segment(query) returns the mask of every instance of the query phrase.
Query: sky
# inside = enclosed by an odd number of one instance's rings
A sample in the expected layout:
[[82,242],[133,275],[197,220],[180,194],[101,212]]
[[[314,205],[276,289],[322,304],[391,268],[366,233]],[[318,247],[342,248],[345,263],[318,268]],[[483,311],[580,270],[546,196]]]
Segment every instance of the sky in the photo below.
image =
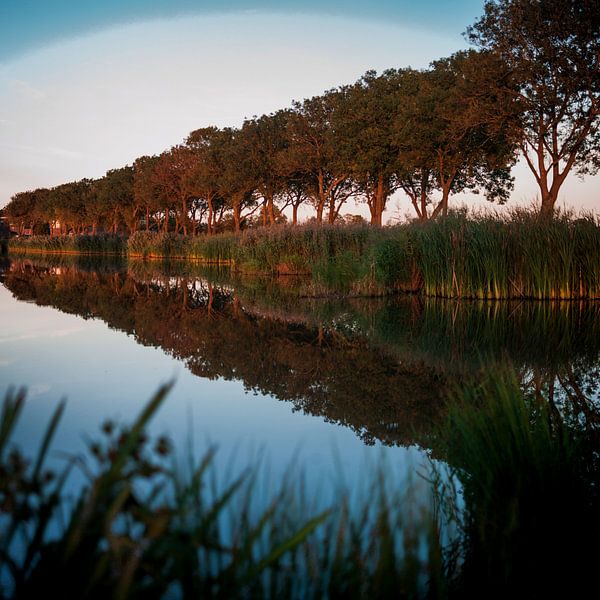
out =
[[[208,125],[239,126],[245,117],[267,113],[335,86],[354,81],[367,70],[406,66],[425,67],[433,60],[466,47],[462,33],[482,12],[483,0],[388,0],[286,0],[1,0],[0,5],[0,207],[16,192],[87,177],[100,177],[109,169],[131,164],[137,156],[158,153],[182,141],[191,130]],[[572,176],[561,194],[561,203],[578,208],[594,209],[600,188],[600,177],[588,178],[584,183]],[[521,164],[516,169],[517,184],[511,203],[532,203],[537,190],[532,177]],[[410,211],[408,200],[399,196],[388,206],[388,219]],[[473,201],[470,196],[461,196],[457,201]]]

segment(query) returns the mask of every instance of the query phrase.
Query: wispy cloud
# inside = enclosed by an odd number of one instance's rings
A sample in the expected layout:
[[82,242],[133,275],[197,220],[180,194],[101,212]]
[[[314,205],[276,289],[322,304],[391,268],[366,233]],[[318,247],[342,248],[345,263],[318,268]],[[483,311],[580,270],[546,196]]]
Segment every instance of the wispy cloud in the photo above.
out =
[[14,79],[9,82],[9,88],[14,92],[22,97],[37,101],[47,99],[47,93],[24,80],[18,79]]
[[30,398],[42,395],[46,393],[51,390],[51,385],[46,383],[38,383],[28,387],[28,395]]
[[26,145],[3,143],[0,142],[0,148],[4,148],[10,150],[36,156],[62,158],[79,160],[87,157],[81,152],[55,146],[41,146],[39,147]]
[[78,333],[82,331],[85,327],[73,327],[69,328],[66,328],[49,331],[45,331],[31,332],[10,337],[0,338],[0,344],[39,339],[46,338],[64,337]]

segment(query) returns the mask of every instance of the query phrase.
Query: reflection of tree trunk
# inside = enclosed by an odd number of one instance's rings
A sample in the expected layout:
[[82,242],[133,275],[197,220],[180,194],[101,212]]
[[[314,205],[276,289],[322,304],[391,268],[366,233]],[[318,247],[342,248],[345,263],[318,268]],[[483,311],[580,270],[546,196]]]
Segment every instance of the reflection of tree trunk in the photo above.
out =
[[[575,401],[580,411],[584,414],[587,425],[597,425],[600,421],[600,413],[592,408],[590,408],[590,402],[581,389],[576,380],[576,378],[571,366],[569,364],[565,369],[567,382],[568,382],[575,396],[569,395],[572,400]],[[559,380],[563,388],[567,391],[566,384],[559,375]]]
[[209,284],[209,294],[207,308],[208,314],[211,315],[213,311],[214,293],[214,289],[213,285]]
[[236,294],[233,298],[232,306],[232,310],[233,314],[237,317],[240,315],[241,303],[240,299]]
[[318,333],[317,342],[320,348],[323,344],[325,337],[324,333],[324,329],[322,325],[320,325],[318,329]]
[[181,282],[182,295],[183,297],[182,307],[184,312],[187,311],[188,307],[188,284],[187,279],[183,279]]

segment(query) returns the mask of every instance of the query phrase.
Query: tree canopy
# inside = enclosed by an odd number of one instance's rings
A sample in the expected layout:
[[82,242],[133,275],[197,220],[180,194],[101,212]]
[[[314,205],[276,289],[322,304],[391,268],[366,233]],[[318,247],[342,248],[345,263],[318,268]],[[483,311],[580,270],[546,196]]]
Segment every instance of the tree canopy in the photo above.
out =
[[295,224],[300,206],[313,209],[316,222],[341,222],[341,209],[350,197],[367,205],[373,226],[381,226],[389,197],[398,189],[408,197],[418,219],[435,218],[448,212],[452,195],[465,191],[483,192],[490,201],[506,202],[513,186],[511,168],[521,154],[540,188],[540,213],[551,216],[561,187],[569,173],[590,174],[600,169],[600,6],[598,0],[487,0],[483,16],[467,29],[467,37],[477,48],[434,61],[427,69],[389,69],[380,74],[369,70],[353,84],[341,86],[272,113],[246,119],[240,128],[203,127],[192,131],[184,141],[158,155],[137,158],[133,165],[111,170],[97,180],[86,179],[16,194],[3,212],[20,231],[49,229],[53,233],[109,231],[129,234],[141,228],[196,235],[280,222],[284,210],[291,205]]
[[510,132],[518,141],[521,151],[540,189],[542,214],[551,215],[558,197],[558,193],[568,174],[573,170],[586,174],[597,172],[600,162],[600,5],[597,0],[488,0],[484,8],[484,14],[467,32],[469,39],[479,47],[498,56],[505,64],[505,76],[489,84],[499,94],[511,94],[514,101],[502,107]]

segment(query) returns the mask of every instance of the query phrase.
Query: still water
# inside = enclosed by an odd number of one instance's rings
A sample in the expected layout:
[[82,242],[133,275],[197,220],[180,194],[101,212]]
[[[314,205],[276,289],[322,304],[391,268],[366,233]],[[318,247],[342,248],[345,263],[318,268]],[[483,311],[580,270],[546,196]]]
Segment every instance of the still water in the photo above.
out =
[[424,502],[429,493],[424,477],[437,453],[431,433],[444,417],[444,401],[462,382],[482,376],[486,369],[507,361],[516,369],[522,385],[579,419],[598,398],[598,370],[600,363],[600,307],[596,304],[428,302],[418,298],[343,300],[302,298],[302,281],[236,278],[227,272],[216,272],[180,264],[108,262],[66,257],[5,260],[0,270],[0,396],[11,386],[26,386],[28,402],[14,440],[28,453],[35,451],[54,408],[61,398],[67,398],[67,408],[53,446],[53,461],[82,452],[106,418],[130,423],[161,383],[174,380],[174,388],[152,422],[151,432],[170,435],[179,456],[192,449],[197,456],[211,445],[217,446],[216,470],[230,477],[259,459],[270,482],[278,483],[292,466],[306,478],[308,494],[327,502],[340,484],[353,488],[363,487],[382,460],[390,477],[421,489]]

